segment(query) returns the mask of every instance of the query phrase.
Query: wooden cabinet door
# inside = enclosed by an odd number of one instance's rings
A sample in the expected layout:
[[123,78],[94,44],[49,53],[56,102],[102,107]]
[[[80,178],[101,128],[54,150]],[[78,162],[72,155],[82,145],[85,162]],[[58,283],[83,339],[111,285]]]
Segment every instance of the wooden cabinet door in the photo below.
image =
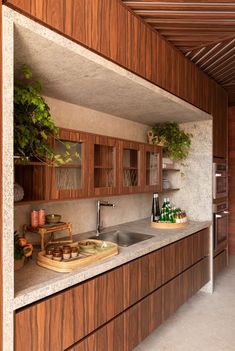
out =
[[124,304],[125,308],[127,308],[150,293],[155,290],[162,285],[162,250],[159,250],[135,260],[128,263],[123,267],[124,271]]
[[71,155],[75,155],[75,152],[78,152],[80,156],[79,158],[73,157],[72,161],[64,165],[59,167],[55,167],[51,168],[51,177],[49,178],[51,194],[50,198],[54,200],[71,199],[82,198],[88,196],[88,186],[89,174],[88,167],[89,149],[88,151],[89,143],[89,135],[85,133],[74,130],[64,129],[61,128],[59,131],[59,138],[54,140],[53,144],[55,149],[56,153],[60,154],[64,154],[66,151],[64,144],[69,146],[69,151]]
[[119,167],[120,175],[121,193],[125,194],[132,193],[144,192],[144,166],[143,168],[144,160],[144,144],[130,141],[123,141],[123,139],[120,143],[120,165]]
[[118,170],[119,160],[119,140],[115,138],[103,136],[93,135],[91,138],[89,156],[89,175],[90,173],[89,182],[89,196],[95,196],[114,195],[118,194],[119,190],[119,176],[120,170]]
[[212,109],[213,121],[213,157],[223,158],[227,159],[228,155],[228,100],[227,95],[222,89],[219,85],[214,86],[213,103]]
[[156,145],[150,145],[146,144],[144,147],[144,162],[143,166],[144,172],[143,176],[144,178],[144,191],[147,192],[158,192],[162,191],[162,147],[160,147]]

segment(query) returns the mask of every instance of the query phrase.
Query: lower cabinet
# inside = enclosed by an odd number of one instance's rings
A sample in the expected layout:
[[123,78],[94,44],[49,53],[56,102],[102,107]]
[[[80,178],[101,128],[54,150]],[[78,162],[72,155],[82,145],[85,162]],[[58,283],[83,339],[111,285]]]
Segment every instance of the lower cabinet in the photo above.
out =
[[60,351],[67,350],[100,351],[104,350],[127,351],[131,350],[174,312],[209,280],[209,260],[208,256],[209,246],[209,230],[204,230],[190,236],[130,262],[78,285],[17,311],[15,315],[15,351]]

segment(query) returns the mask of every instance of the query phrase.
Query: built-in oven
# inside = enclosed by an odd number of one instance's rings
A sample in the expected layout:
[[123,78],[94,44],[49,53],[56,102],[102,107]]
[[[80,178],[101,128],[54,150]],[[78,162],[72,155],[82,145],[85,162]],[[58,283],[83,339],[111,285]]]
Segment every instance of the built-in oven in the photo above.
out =
[[219,161],[213,163],[213,199],[216,200],[225,197],[227,197],[228,193],[228,183],[227,164],[224,162]]
[[229,216],[228,208],[228,204],[227,201],[216,204],[213,205],[213,212],[214,219],[213,223],[214,237],[214,256],[218,254],[224,250],[227,249],[228,243],[228,214]]

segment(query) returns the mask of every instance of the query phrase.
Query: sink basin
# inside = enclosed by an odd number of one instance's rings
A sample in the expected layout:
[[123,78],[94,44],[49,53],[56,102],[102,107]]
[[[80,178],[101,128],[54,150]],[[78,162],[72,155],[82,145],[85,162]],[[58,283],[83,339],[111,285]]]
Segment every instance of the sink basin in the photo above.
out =
[[89,239],[95,239],[100,240],[113,242],[120,246],[125,247],[129,247],[127,246],[133,245],[142,241],[147,240],[153,237],[152,235],[143,234],[139,233],[124,231],[111,231],[113,232],[108,232],[102,233],[98,236],[94,236]]

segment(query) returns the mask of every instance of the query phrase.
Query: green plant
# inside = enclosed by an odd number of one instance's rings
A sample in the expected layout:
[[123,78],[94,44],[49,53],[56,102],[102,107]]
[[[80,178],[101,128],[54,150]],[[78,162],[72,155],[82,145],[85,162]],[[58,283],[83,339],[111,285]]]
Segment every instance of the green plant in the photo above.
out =
[[[64,146],[64,154],[55,154],[50,144],[50,138],[56,138],[58,141],[58,129],[55,125],[50,113],[49,107],[41,94],[42,84],[38,81],[33,80],[31,71],[25,64],[18,73],[15,80],[14,89],[14,153],[20,161],[26,162],[33,159],[37,159],[51,165],[61,165],[72,161],[72,157],[69,144],[60,141]],[[73,156],[78,159],[79,155],[76,151]]]
[[173,160],[182,160],[187,158],[191,144],[191,139],[193,135],[189,133],[186,133],[182,130],[180,128],[178,124],[174,122],[168,122],[164,123],[159,123],[155,125],[152,129],[152,142],[155,144],[161,143],[165,147],[166,153],[169,158]]

